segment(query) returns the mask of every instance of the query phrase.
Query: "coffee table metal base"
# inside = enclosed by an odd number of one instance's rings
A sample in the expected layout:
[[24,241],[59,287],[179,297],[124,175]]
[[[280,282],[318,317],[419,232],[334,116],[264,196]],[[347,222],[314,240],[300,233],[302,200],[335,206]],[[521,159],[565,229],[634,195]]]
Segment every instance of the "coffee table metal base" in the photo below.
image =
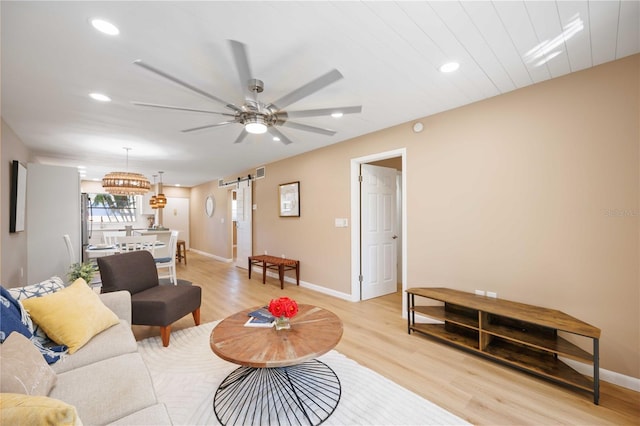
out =
[[218,420],[222,425],[272,425],[277,424],[300,425],[318,425],[325,421],[334,411],[338,404],[341,394],[341,387],[339,379],[333,370],[321,361],[313,360],[287,367],[266,368],[239,367],[226,377],[215,393],[213,404],[214,411]]

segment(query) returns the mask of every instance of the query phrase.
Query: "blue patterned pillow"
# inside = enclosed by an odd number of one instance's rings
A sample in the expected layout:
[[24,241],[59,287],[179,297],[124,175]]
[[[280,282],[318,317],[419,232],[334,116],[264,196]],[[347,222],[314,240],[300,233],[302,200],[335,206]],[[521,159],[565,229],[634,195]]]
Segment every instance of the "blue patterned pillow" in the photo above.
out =
[[[57,292],[65,287],[65,286],[61,278],[54,276],[49,279],[36,284],[22,287],[10,288],[9,292],[16,300],[21,301],[33,297],[40,297]],[[32,331],[35,338],[40,342],[42,346],[50,345],[52,342],[38,324],[32,324],[30,317],[29,320],[28,326]]]
[[[63,345],[57,345],[51,341],[41,328],[36,324],[32,323],[27,311],[25,310],[20,301],[30,297],[40,297],[57,291],[65,287],[61,279],[57,277],[52,277],[51,279],[30,286],[14,288],[8,290],[0,286],[2,293],[2,297],[1,301],[2,307],[2,330],[0,333],[0,343],[9,335],[11,331],[17,331],[29,338],[42,354],[48,364],[54,363],[60,359],[67,351],[67,347]],[[15,323],[15,318],[18,318],[24,329]],[[9,330],[9,324],[12,324],[18,328]],[[8,321],[7,324],[7,330],[5,330],[5,315]]]
[[0,286],[0,343],[4,342],[9,336],[14,331],[19,333],[30,339],[32,336],[32,332],[28,326],[28,316],[18,301],[14,299],[11,295],[5,288]]
[[61,278],[55,276],[39,283],[23,287],[10,288],[9,291],[16,300],[21,300],[32,297],[39,297],[56,292],[64,288],[65,286]]

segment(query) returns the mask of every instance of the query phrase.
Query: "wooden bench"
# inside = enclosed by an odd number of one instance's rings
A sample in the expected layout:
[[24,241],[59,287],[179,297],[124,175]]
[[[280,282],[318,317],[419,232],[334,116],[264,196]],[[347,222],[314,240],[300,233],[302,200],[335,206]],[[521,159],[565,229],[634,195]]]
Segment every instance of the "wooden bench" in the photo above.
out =
[[252,265],[261,265],[263,272],[263,284],[266,284],[266,270],[269,269],[278,270],[279,277],[282,290],[284,287],[284,272],[288,270],[295,270],[296,274],[296,283],[299,287],[299,280],[300,262],[297,260],[267,255],[248,256],[248,276],[251,280]]

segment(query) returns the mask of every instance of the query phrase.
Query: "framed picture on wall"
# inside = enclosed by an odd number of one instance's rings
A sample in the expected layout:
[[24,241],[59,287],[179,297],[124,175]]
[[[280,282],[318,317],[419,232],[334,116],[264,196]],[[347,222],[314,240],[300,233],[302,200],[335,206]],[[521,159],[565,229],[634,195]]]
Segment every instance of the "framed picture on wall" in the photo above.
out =
[[299,192],[300,188],[300,182],[298,181],[279,185],[279,201],[280,217],[300,217],[300,196]]
[[27,168],[18,161],[14,160],[11,166],[10,210],[10,233],[25,231],[26,196],[26,186]]

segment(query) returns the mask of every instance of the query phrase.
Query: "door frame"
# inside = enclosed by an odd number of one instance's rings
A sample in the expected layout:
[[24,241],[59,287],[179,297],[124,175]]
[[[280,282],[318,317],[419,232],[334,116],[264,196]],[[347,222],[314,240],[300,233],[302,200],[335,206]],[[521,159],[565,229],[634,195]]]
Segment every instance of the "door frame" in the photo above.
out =
[[[373,162],[396,157],[401,157],[402,163],[402,174],[401,203],[402,209],[401,232],[402,238],[401,242],[402,258],[402,291],[406,290],[407,280],[407,257],[408,259],[407,246],[408,239],[407,230],[407,172],[406,147],[394,150],[378,153],[356,158],[350,159],[351,214],[351,301],[361,301],[361,291],[359,278],[361,266],[361,240],[360,236],[361,216],[361,195],[359,177],[361,164]],[[404,316],[406,300],[403,296],[402,309],[402,313]]]

